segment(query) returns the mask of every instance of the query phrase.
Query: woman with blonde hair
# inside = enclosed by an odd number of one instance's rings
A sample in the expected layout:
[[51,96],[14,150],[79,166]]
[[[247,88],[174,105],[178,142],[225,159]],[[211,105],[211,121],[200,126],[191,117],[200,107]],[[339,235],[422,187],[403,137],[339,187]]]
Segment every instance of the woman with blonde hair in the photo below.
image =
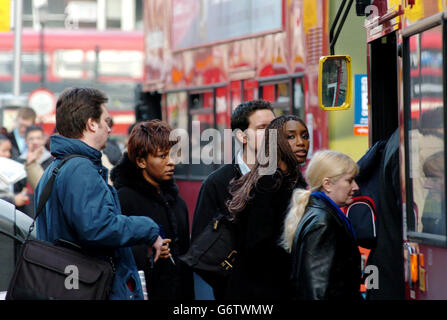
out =
[[297,300],[306,299],[361,299],[360,290],[361,271],[360,266],[360,256],[356,242],[355,235],[349,220],[339,208],[353,202],[352,196],[358,187],[354,179],[358,172],[357,164],[348,156],[340,152],[324,150],[314,154],[305,172],[305,178],[309,185],[309,190],[297,189],[293,193],[290,209],[285,219],[281,245],[291,254],[292,262],[291,278],[292,292],[292,299]]

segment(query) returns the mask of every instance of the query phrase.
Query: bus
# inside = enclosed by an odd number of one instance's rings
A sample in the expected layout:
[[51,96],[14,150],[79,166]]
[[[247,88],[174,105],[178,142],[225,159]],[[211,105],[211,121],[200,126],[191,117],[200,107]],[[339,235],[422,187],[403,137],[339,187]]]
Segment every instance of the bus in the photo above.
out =
[[[21,70],[21,95],[28,96],[37,89],[47,90],[56,97],[65,88],[73,86],[81,86],[94,87],[104,91],[109,98],[108,107],[114,119],[114,124],[112,134],[123,137],[127,135],[128,127],[135,122],[135,113],[134,108],[138,101],[139,89],[144,78],[144,39],[142,31],[99,31],[87,29],[72,30],[58,29],[47,29],[39,31],[24,28],[22,35]],[[0,94],[12,94],[13,66],[14,32],[0,33]],[[38,117],[38,122],[42,124],[47,134],[51,134],[55,125],[54,104],[43,109],[36,110]],[[3,121],[2,125],[10,129],[12,123]],[[13,119],[10,112],[4,112],[9,114],[8,119]]]
[[447,90],[445,82],[447,49],[447,1],[422,1],[374,0],[366,10],[368,14],[365,19],[367,47],[368,85],[369,93],[369,143],[371,147],[376,141],[388,139],[395,130],[399,131],[400,191],[402,212],[388,213],[401,216],[402,230],[402,241],[401,245],[406,299],[447,299],[447,279],[444,274],[447,264],[445,161],[445,138]]
[[[231,112],[242,102],[255,99],[263,99],[271,102],[276,116],[284,114],[296,114],[306,122],[311,135],[310,158],[313,151],[329,147],[328,116],[318,105],[318,67],[320,56],[328,54],[328,36],[329,2],[322,0],[249,0],[245,1],[229,0],[148,0],[144,2],[145,66],[145,77],[143,85],[144,99],[152,109],[159,109],[157,113],[175,129],[182,129],[189,134],[189,153],[176,168],[175,176],[182,196],[186,200],[191,220],[193,214],[199,189],[203,180],[222,164],[231,162],[231,152],[225,152],[218,162],[206,163],[200,158],[211,139],[204,136],[208,129],[216,129],[224,135],[224,130],[230,128]],[[223,146],[224,152],[232,148]]]

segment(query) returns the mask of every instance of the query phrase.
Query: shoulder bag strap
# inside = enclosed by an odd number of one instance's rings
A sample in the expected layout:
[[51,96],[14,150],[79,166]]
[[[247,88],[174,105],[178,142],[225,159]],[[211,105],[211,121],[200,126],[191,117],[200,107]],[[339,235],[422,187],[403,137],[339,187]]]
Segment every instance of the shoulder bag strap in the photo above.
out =
[[56,176],[61,167],[69,160],[75,157],[81,157],[89,159],[88,158],[88,157],[81,155],[76,154],[72,154],[62,159],[58,165],[54,168],[50,177],[42,191],[41,195],[40,195],[35,217],[33,222],[30,226],[26,240],[28,240],[31,234],[31,233],[34,229],[35,223],[37,218],[41,212],[50,195],[52,191]]

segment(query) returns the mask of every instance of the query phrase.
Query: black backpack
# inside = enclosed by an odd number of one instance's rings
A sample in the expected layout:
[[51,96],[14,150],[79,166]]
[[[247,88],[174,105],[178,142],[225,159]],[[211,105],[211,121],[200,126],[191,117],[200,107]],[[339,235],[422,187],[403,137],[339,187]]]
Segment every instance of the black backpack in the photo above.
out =
[[342,209],[349,218],[355,233],[358,246],[369,249],[375,247],[376,241],[376,219],[378,210],[380,210],[379,199],[379,175],[381,162],[386,142],[381,140],[374,144],[357,163],[359,168],[359,173],[355,179],[360,189],[353,195],[354,202],[348,206]]

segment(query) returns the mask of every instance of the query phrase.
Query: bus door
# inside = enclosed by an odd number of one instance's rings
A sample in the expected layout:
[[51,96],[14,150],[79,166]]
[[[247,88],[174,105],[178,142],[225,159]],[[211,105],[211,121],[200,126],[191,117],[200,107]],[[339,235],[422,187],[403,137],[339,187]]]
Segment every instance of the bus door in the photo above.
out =
[[446,22],[445,13],[441,13],[418,22],[402,31],[403,43],[404,114],[405,146],[405,184],[406,210],[404,214],[404,227],[406,242],[404,246],[404,262],[408,299],[447,299],[447,278],[444,273],[447,268],[446,208],[445,163],[446,86],[444,75],[446,70]]
[[386,35],[369,43],[368,48],[368,70],[369,74],[368,81],[370,82],[369,103],[370,101],[369,133],[370,145],[372,146],[375,142],[389,138],[394,131],[398,128],[398,63],[397,59],[398,49],[395,31]]

